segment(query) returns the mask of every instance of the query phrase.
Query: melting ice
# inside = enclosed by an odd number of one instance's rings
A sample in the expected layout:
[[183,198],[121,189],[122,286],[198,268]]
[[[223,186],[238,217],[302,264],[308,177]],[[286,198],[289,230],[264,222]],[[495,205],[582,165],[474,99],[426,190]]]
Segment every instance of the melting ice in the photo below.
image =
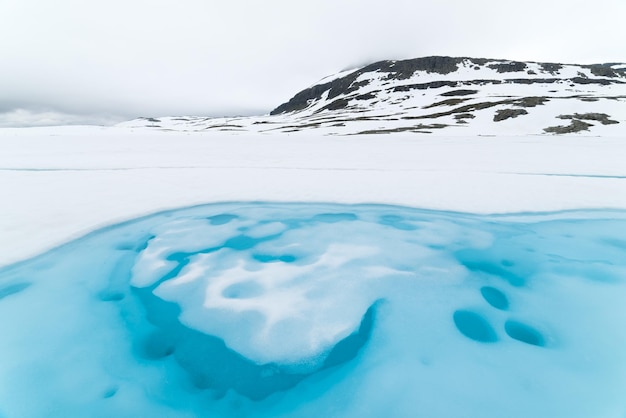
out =
[[577,212],[529,216],[479,216],[372,205],[275,204],[211,204],[157,214],[101,230],[35,258],[0,270],[0,417],[88,417],[137,416],[182,417],[202,416],[297,417],[329,416],[346,417],[490,417],[625,417],[626,409],[626,214],[615,212]]

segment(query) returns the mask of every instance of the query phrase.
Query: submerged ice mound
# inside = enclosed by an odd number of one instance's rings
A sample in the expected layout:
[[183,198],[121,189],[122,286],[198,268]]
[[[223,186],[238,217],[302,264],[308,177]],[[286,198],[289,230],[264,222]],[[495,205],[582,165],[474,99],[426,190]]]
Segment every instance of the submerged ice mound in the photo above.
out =
[[[242,215],[222,214],[207,218],[166,223],[151,231],[152,237],[139,255],[133,269],[131,284],[139,288],[149,288],[154,297],[177,304],[181,308],[180,319],[185,326],[222,339],[228,347],[256,363],[277,363],[301,371],[317,368],[337,343],[358,329],[366,312],[380,296],[380,282],[397,280],[420,279],[420,268],[427,265],[431,268],[448,262],[422,243],[416,243],[413,236],[402,232],[409,227],[418,228],[410,223],[393,225],[384,217],[381,222],[362,221],[353,213],[322,213],[311,217],[282,222],[262,220],[258,223]],[[412,253],[411,260],[403,259],[406,253]],[[448,276],[455,277],[452,268]],[[457,277],[462,269],[456,268]]]
[[454,417],[559,417],[578,418],[620,416],[626,411],[626,212],[597,211],[531,215],[481,216],[372,205],[232,203],[199,206],[156,214],[100,230],[32,259],[0,270],[0,416],[13,417],[242,417]]

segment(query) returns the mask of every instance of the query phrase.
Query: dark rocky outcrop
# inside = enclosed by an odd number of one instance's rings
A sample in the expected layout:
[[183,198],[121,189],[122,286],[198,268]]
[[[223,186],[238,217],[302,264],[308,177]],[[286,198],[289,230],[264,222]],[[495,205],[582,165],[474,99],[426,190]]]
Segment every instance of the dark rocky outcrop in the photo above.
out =
[[470,113],[462,113],[454,115],[454,117],[457,123],[462,124],[468,124],[467,119],[474,119],[476,116]]
[[360,86],[356,81],[361,74],[373,72],[381,72],[388,73],[388,79],[402,80],[409,78],[417,71],[423,71],[441,74],[448,74],[457,70],[459,64],[465,60],[469,60],[478,65],[483,65],[489,60],[483,59],[457,58],[444,56],[432,56],[420,58],[396,61],[381,61],[368,65],[345,76],[304,90],[298,93],[287,102],[279,106],[270,113],[272,115],[301,110],[307,107],[311,101],[320,99],[324,93],[328,91],[328,99],[332,99],[342,94],[348,94],[357,90]]
[[[508,99],[496,101],[491,101],[468,104],[454,108],[448,111],[425,115],[417,116],[406,116],[402,119],[410,120],[417,119],[434,119],[442,117],[454,115],[458,119],[456,115],[459,114],[464,114],[471,115],[471,112],[482,110],[501,105],[511,105],[524,107],[523,105],[525,97],[521,99]],[[523,108],[518,110],[523,111]],[[519,114],[525,114],[524,112]]]
[[449,125],[443,124],[436,124],[421,124],[413,126],[396,128],[388,129],[378,129],[362,131],[356,134],[361,135],[386,134],[405,132],[428,133],[432,133],[428,130],[439,129],[443,129]]
[[545,128],[543,130],[547,133],[563,134],[574,133],[588,130],[589,126],[590,127],[594,125],[587,123],[580,120],[572,120],[570,124],[565,126],[556,126]]
[[519,116],[528,114],[528,111],[524,109],[503,109],[497,111],[493,119],[494,122],[497,122],[512,118],[515,118]]
[[376,97],[376,93],[379,91],[374,91],[376,92],[371,92],[354,97],[355,100],[369,100],[377,98]]
[[407,92],[413,90],[424,90],[432,88],[451,87],[457,87],[460,83],[456,81],[436,81],[432,82],[425,83],[397,86],[391,89],[392,92]]
[[270,114],[272,115],[296,111],[304,109],[314,100],[319,100],[326,91],[329,91],[328,99],[331,99],[341,94],[346,94],[357,90],[358,86],[354,87],[352,85],[360,73],[358,71],[345,77],[340,78],[327,83],[313,86],[296,94],[292,99],[273,110]]
[[[567,125],[544,128],[545,133],[566,134],[588,130],[595,125],[620,123],[608,115],[597,113],[584,113],[594,109],[585,106],[585,102],[624,99],[623,88],[626,84],[626,65],[617,63],[588,65],[523,62],[519,61],[432,56],[407,60],[375,62],[333,80],[305,89],[272,111],[271,115],[297,112],[286,118],[298,121],[280,128],[297,130],[313,127],[346,126],[359,121],[377,122],[373,129],[352,131],[361,133],[430,132],[436,130],[463,129],[463,124],[475,124],[472,120],[482,113],[498,122],[529,114],[548,112],[555,118],[554,106],[548,106],[544,109],[532,109],[552,101],[567,101],[573,104],[572,114],[556,116]],[[414,77],[417,72],[431,74],[424,77]],[[513,124],[504,128],[519,129]],[[604,86],[615,86],[608,89]]]
[[546,97],[528,96],[529,97],[524,97],[519,99],[515,104],[516,106],[525,107],[535,107],[544,104],[550,100]]
[[548,72],[554,75],[555,74],[564,67],[563,66],[562,64],[552,63],[540,63],[540,68],[544,71]]
[[454,106],[458,104],[462,103],[468,100],[469,99],[463,98],[450,98],[452,99],[447,99],[442,101],[433,103],[429,105],[422,107],[425,109],[442,106]]
[[323,107],[320,111],[323,110],[337,110],[344,109],[348,106],[349,100],[347,99],[338,99],[334,101]]
[[568,120],[585,120],[598,121],[604,125],[617,124],[620,122],[609,119],[610,115],[602,113],[586,113],[582,114],[576,113],[572,115],[559,115],[558,118]]
[[585,67],[590,69],[591,73],[596,76],[603,77],[609,77],[613,78],[615,77],[619,77],[619,75],[617,71],[608,66],[600,64],[595,64],[597,65],[593,65],[585,66]]
[[558,119],[571,120],[570,124],[565,126],[556,126],[545,128],[544,131],[548,133],[564,134],[585,131],[589,129],[593,124],[584,121],[597,121],[604,125],[618,124],[620,122],[609,119],[609,115],[602,113],[586,113],[582,114],[576,113],[572,115],[559,115]]
[[[432,56],[428,57],[397,61],[381,61],[368,65],[345,76],[326,83],[315,85],[298,93],[286,103],[280,105],[269,114],[274,115],[306,109],[312,102],[322,99],[323,95],[327,92],[326,100],[331,100],[341,95],[348,95],[367,85],[367,81],[356,81],[362,74],[378,72],[387,74],[386,80],[404,80],[409,78],[417,71],[441,74],[449,74],[457,70],[462,61],[468,61],[478,68],[483,65],[494,60]],[[552,84],[566,82],[583,85],[595,84],[600,85],[621,84],[626,83],[620,77],[626,76],[626,70],[615,70],[609,65],[599,64],[595,65],[581,66],[590,70],[592,74],[602,78],[589,78],[585,76],[578,76],[570,78],[517,78],[502,80],[491,80],[487,79],[459,81],[441,80],[423,83],[395,86],[391,88],[391,92],[405,92],[435,88],[509,83],[516,84]],[[514,61],[499,61],[491,63],[486,66],[500,73],[526,71],[527,63]],[[562,68],[563,64],[545,63],[539,63],[541,69],[554,75]],[[344,101],[325,106],[328,110],[344,108]],[[373,92],[354,97],[358,100],[371,99],[375,97]],[[443,95],[454,95],[451,91]]]
[[523,62],[510,61],[508,62],[502,62],[493,64],[489,64],[487,67],[495,70],[500,73],[513,72],[520,72],[526,70],[527,64]]
[[476,94],[478,93],[478,90],[462,89],[458,90],[455,90],[447,92],[441,94],[441,96],[464,96]]
[[[478,133],[482,135],[498,135],[504,132],[517,135],[542,133],[567,134],[588,130],[624,134],[623,112],[626,101],[626,64],[616,63],[581,65],[434,56],[398,61],[380,61],[346,72],[299,92],[287,102],[270,112],[281,117],[256,116],[251,124],[246,118],[166,118],[141,120],[138,125],[164,130],[249,130],[259,132],[295,132],[309,129],[316,130],[323,135],[343,135],[408,132],[412,133],[455,132]],[[499,122],[518,117],[530,114],[521,120],[554,120],[543,130],[532,123]],[[611,114],[594,113],[601,109],[611,109]],[[560,114],[566,109],[569,114]],[[602,102],[595,105],[589,102]]]

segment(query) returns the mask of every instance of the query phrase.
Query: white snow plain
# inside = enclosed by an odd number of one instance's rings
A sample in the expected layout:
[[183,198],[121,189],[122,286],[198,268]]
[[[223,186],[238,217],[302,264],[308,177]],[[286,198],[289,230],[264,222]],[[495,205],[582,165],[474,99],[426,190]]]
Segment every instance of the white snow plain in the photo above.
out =
[[0,266],[29,257],[100,227],[162,210],[212,202],[247,201],[367,203],[385,203],[432,209],[476,213],[540,212],[590,208],[626,208],[626,138],[585,136],[449,137],[408,134],[332,137],[309,133],[277,134],[165,132],[117,127],[74,127],[0,129]]

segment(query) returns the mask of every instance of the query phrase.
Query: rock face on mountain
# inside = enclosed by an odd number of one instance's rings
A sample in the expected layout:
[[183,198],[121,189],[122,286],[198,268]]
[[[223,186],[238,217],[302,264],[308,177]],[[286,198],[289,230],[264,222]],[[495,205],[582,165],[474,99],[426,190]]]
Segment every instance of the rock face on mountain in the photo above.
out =
[[[323,94],[328,90],[327,100],[331,100],[339,96],[349,96],[368,84],[359,82],[359,78],[368,73],[385,73],[387,80],[394,80],[400,82],[411,78],[418,72],[445,75],[458,71],[460,66],[469,66],[476,70],[486,68],[494,70],[498,73],[525,73],[529,75],[537,75],[536,70],[529,69],[528,63],[513,61],[496,61],[484,59],[433,56],[400,61],[380,61],[357,70],[347,75],[322,84],[318,84],[302,91],[297,94],[289,101],[279,106],[271,112],[272,115],[303,110],[313,101],[322,99]],[[560,64],[546,63],[539,63],[540,73],[551,76],[543,79],[521,77],[506,81],[523,84],[542,83],[552,84],[562,79],[554,76],[564,67]],[[609,65],[580,66],[581,69],[587,69],[595,76],[611,78],[623,78],[626,74],[626,69],[614,69]],[[437,88],[446,86],[455,87],[461,82],[448,81],[427,83],[405,86],[397,86],[393,91],[408,91],[415,89]],[[607,80],[590,80],[582,72],[575,77],[571,77],[571,81],[576,84],[612,84]],[[502,82],[503,80],[479,80],[470,80],[470,84],[480,84]],[[468,84],[466,79],[464,85]]]
[[327,83],[319,84],[305,90],[297,94],[288,102],[281,105],[270,113],[271,115],[300,110],[306,108],[311,100],[319,100],[325,91],[329,91],[327,98],[332,99],[340,95],[349,95],[357,90],[364,85],[356,82],[361,75],[372,72],[384,72],[388,74],[389,79],[402,80],[408,79],[417,71],[423,71],[431,73],[446,74],[456,71],[460,62],[461,58],[444,57],[435,56],[401,61],[381,61],[366,66],[343,77],[335,79]]
[[236,130],[266,132],[293,132],[311,130],[324,134],[375,134],[401,132],[438,133],[445,135],[509,135],[586,133],[596,135],[626,135],[626,64],[613,63],[592,65],[577,65],[433,56],[399,61],[382,61],[331,76],[300,92],[266,116],[242,118],[165,118],[134,121],[135,125],[188,130]]

